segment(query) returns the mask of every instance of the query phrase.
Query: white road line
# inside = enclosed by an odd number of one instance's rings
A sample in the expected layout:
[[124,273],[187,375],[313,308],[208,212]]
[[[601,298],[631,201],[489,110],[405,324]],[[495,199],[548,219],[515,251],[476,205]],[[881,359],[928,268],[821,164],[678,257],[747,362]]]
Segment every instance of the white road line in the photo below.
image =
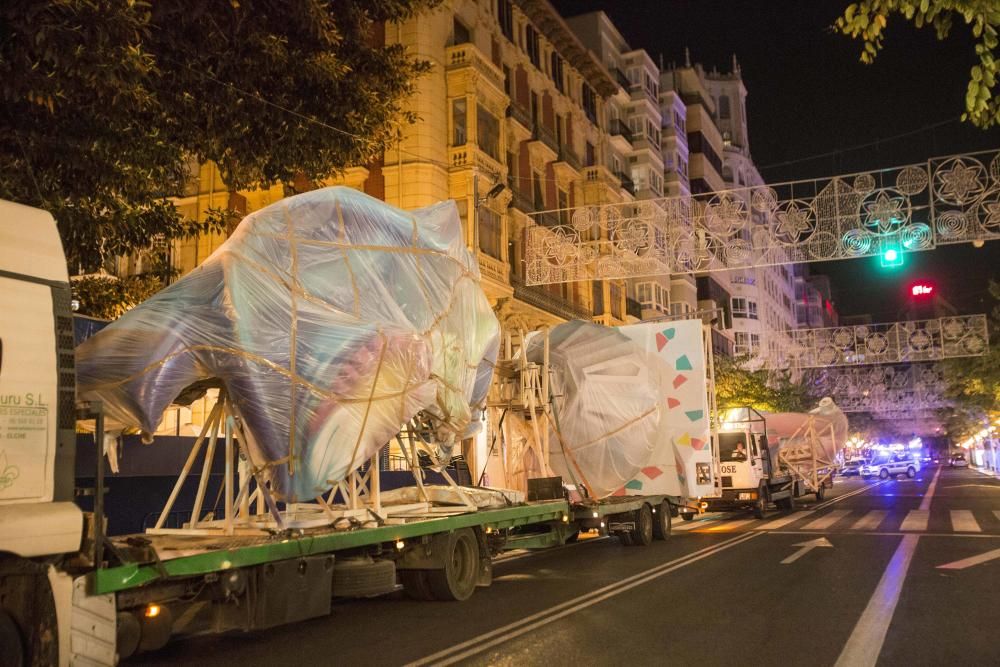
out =
[[808,530],[822,530],[828,528],[844,517],[850,514],[850,510],[834,510],[817,518],[804,526],[803,529]]
[[878,584],[842,651],[836,663],[836,667],[874,667],[878,660],[911,560],[919,539],[919,535],[904,535],[901,540]]
[[917,531],[922,532],[927,530],[930,512],[926,510],[910,510],[898,529],[901,531]]
[[721,532],[730,530],[757,521],[757,519],[742,519],[744,520],[728,521],[708,529],[709,531],[716,532]]
[[876,530],[888,514],[888,511],[882,510],[873,510],[868,512],[852,525],[852,530]]
[[664,563],[632,576],[519,620],[445,649],[408,664],[408,667],[418,667],[431,664],[440,665],[450,665],[504,643],[512,639],[653,580],[666,574],[758,537],[762,533],[745,533],[671,561]]
[[889,480],[875,482],[873,485],[866,486],[824,502],[812,507],[813,510],[819,510],[857,495],[866,493],[884,484],[888,483]]
[[923,499],[920,505],[919,509],[925,511],[929,511],[931,506],[931,502],[936,490],[939,476],[942,468],[938,467]]
[[982,529],[974,517],[972,511],[968,510],[951,510],[950,515],[953,530],[957,532],[982,532]]
[[1000,510],[994,510],[993,513],[998,520],[1000,520]]
[[938,566],[937,569],[947,569],[958,570],[965,569],[969,567],[1000,558],[1000,549],[996,549],[981,554]]
[[754,527],[754,530],[769,530],[783,527],[791,523],[807,517],[813,514],[815,510],[806,510],[808,511],[795,512],[779,518],[766,522],[761,525]]

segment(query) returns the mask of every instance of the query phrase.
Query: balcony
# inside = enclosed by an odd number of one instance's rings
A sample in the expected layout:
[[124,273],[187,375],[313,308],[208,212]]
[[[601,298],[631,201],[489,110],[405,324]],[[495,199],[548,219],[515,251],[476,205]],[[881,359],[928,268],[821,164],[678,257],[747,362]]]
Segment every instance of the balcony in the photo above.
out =
[[494,86],[500,93],[504,93],[504,73],[494,65],[471,43],[466,43],[447,48],[445,53],[446,71],[451,72],[457,72],[466,68],[475,73]]
[[530,196],[521,192],[517,187],[511,187],[512,197],[511,202],[511,206],[525,213],[531,213],[535,211],[535,206]]
[[560,147],[555,134],[540,123],[539,123],[534,126],[532,137],[533,140],[540,141],[553,150],[558,153]]
[[466,143],[465,145],[449,147],[449,165],[452,170],[457,170],[475,167],[479,169],[481,173],[488,175],[494,181],[499,181],[504,171],[503,165],[474,144]]
[[567,320],[579,319],[590,320],[592,316],[591,312],[557,295],[551,293],[542,288],[525,285],[522,279],[512,274],[511,283],[514,288],[514,295],[516,299]]
[[615,176],[621,183],[621,187],[628,192],[635,196],[636,192],[636,188],[634,183],[631,178],[627,175],[621,172],[616,172]]
[[531,119],[530,112],[519,105],[515,102],[512,102],[507,108],[506,113],[507,117],[517,121],[520,125],[529,130],[531,129],[533,124]]
[[545,211],[535,215],[534,218],[537,224],[546,227],[554,227],[560,225],[560,220],[557,212],[553,211]]
[[559,161],[565,163],[578,172],[582,166],[581,160],[568,144],[559,145]]
[[621,119],[615,118],[610,121],[608,132],[613,136],[620,136],[626,139],[630,143],[633,141],[633,136],[631,131],[627,124],[625,124]]
[[480,271],[482,277],[506,285],[509,281],[510,270],[508,264],[487,254],[481,250],[478,254],[478,260]]

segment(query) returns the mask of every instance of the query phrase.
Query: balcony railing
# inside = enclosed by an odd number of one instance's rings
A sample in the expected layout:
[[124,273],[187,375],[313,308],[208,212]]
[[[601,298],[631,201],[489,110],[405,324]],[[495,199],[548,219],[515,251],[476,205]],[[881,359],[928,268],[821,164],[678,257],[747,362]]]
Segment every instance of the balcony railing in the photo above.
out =
[[530,129],[532,126],[532,120],[529,111],[525,109],[515,102],[513,102],[507,107],[506,116],[512,118],[526,128]]
[[593,314],[589,311],[568,301],[560,296],[555,295],[542,288],[525,285],[522,279],[512,274],[511,283],[514,288],[514,298],[546,311],[567,320],[577,319],[590,320]]
[[558,214],[554,211],[545,211],[536,215],[535,219],[538,224],[548,227],[553,227],[561,224]]
[[558,153],[560,147],[558,142],[554,133],[546,128],[541,123],[537,123],[533,129],[533,139],[541,141]]
[[507,283],[509,280],[509,265],[501,260],[491,257],[486,253],[481,251],[478,255],[478,260],[481,276],[490,279],[500,283]]
[[511,205],[515,208],[526,213],[532,213],[535,209],[534,203],[530,196],[522,193],[518,188],[514,187],[510,189],[512,193]]
[[634,196],[636,192],[635,184],[630,177],[622,172],[618,172],[614,175],[621,181],[621,187],[630,193]]
[[559,147],[559,161],[564,162],[574,169],[578,171],[581,169],[582,165],[580,159],[568,144],[564,144]]
[[624,90],[628,91],[631,85],[630,81],[624,72],[617,68],[613,68],[613,73],[615,77],[617,82]]
[[446,68],[450,70],[471,67],[479,74],[489,81],[500,91],[504,91],[504,73],[494,65],[470,42],[446,48]]
[[609,133],[612,135],[619,135],[623,137],[631,143],[633,136],[631,131],[627,124],[625,124],[621,119],[615,118],[610,120],[609,129]]

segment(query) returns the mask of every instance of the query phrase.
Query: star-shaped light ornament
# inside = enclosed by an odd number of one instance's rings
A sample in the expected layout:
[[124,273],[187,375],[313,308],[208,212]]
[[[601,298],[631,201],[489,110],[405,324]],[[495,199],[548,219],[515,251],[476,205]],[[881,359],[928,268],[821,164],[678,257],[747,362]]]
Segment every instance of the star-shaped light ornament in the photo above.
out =
[[867,227],[875,228],[882,234],[888,233],[905,222],[908,216],[904,209],[904,199],[900,197],[890,197],[881,191],[873,202],[864,203],[864,207],[867,213],[866,222]]
[[786,210],[777,213],[776,218],[778,222],[776,231],[778,235],[785,237],[786,240],[794,241],[799,240],[800,235],[811,230],[810,216],[808,209],[801,208],[795,204],[791,204]]
[[937,174],[940,183],[937,192],[941,198],[959,204],[969,201],[981,192],[983,188],[983,184],[980,179],[982,167],[975,165],[967,165],[957,160],[950,169],[940,170]]
[[1000,202],[989,202],[983,204],[985,215],[982,223],[985,228],[990,229],[1000,229]]

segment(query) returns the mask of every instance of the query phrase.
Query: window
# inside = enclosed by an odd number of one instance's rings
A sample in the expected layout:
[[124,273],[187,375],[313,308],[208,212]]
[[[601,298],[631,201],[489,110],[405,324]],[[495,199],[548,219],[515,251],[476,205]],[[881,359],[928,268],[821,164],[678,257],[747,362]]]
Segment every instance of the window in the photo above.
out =
[[471,31],[456,17],[453,18],[453,43],[456,45],[471,42]]
[[564,77],[563,60],[554,50],[551,55],[551,68],[550,75],[555,84],[556,89],[561,93],[564,93]]
[[732,312],[734,317],[753,319],[758,319],[758,312],[757,303],[753,300],[742,297],[733,297],[731,302],[732,304]]
[[587,84],[583,82],[581,91],[582,99],[582,105],[588,119],[595,123],[597,122],[597,104],[596,95],[593,89]]
[[595,146],[588,141],[585,145],[585,166],[589,167],[596,165],[596,157]]
[[502,234],[501,215],[486,206],[479,207],[479,245],[482,252],[496,259],[501,259],[501,246]]
[[644,309],[654,309],[664,313],[668,312],[669,291],[657,283],[651,282],[636,283],[636,300],[641,304]]
[[452,146],[458,146],[466,145],[467,137],[467,103],[465,98],[460,98],[453,101],[452,107],[453,137]]
[[570,212],[569,207],[569,200],[567,192],[563,190],[557,190],[557,203],[559,220],[561,225],[566,225],[570,223],[569,216]]
[[513,42],[513,17],[512,0],[497,0],[497,18],[502,32],[507,39]]
[[536,68],[541,69],[541,57],[538,33],[535,30],[532,25],[528,25],[526,29],[526,50],[531,62]]
[[477,137],[479,148],[496,161],[500,161],[500,124],[498,119],[490,113],[481,105],[477,105]]
[[503,65],[504,83],[504,91],[508,97],[512,97],[512,74],[511,70],[507,65]]
[[719,119],[729,119],[731,115],[730,102],[728,96],[724,95],[719,97]]
[[533,195],[534,203],[536,210],[545,210],[545,206],[541,175],[536,171],[532,171]]

